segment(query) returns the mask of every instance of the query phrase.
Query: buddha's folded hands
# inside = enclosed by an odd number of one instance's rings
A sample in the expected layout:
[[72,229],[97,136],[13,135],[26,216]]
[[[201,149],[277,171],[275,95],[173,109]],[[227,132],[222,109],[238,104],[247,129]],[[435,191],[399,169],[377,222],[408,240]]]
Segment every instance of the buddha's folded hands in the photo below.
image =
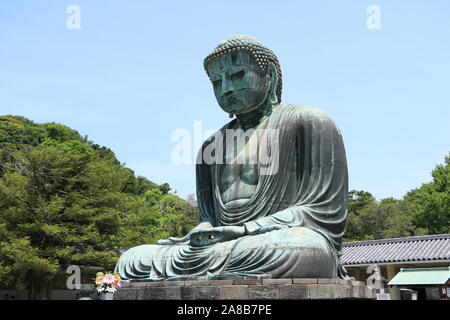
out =
[[191,234],[195,231],[201,229],[206,229],[213,228],[213,226],[208,222],[202,222],[191,230],[188,234],[183,237],[177,238],[179,237],[170,237],[167,239],[162,239],[157,241],[158,246],[159,245],[171,245],[184,244],[188,244],[190,240]]
[[219,227],[204,229],[193,230],[190,236],[190,245],[198,247],[202,246],[206,246],[235,239],[241,237],[245,235],[245,227],[241,226],[227,226],[223,227]]
[[253,230],[250,232],[248,232],[249,235],[253,235],[265,233],[269,232],[286,228],[288,228],[288,226],[286,225],[278,224],[275,224],[271,225],[264,225],[260,227],[257,229]]

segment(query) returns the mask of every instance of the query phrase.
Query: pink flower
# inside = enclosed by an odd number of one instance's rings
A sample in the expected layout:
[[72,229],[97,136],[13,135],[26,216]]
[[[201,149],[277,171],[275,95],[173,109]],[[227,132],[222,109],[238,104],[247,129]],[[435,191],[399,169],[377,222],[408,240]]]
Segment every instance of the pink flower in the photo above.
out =
[[105,283],[109,285],[115,284],[114,283],[114,276],[110,274],[109,274],[105,276]]

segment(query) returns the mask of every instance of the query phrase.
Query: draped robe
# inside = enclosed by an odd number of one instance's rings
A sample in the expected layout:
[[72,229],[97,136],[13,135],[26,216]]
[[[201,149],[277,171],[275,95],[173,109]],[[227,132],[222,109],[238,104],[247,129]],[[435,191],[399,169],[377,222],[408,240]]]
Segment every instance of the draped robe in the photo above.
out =
[[[116,269],[123,279],[146,279],[150,280],[203,278],[214,279],[229,276],[247,276],[281,278],[288,277],[346,277],[345,270],[340,263],[341,239],[346,227],[348,179],[345,151],[341,134],[330,117],[319,109],[294,105],[279,105],[274,107],[268,120],[266,129],[274,130],[276,136],[269,134],[264,137],[262,150],[271,155],[271,160],[265,168],[264,174],[260,174],[256,189],[250,200],[241,202],[238,206],[228,207],[222,202],[219,186],[220,173],[224,165],[218,162],[209,164],[202,161],[196,165],[197,198],[201,222],[208,222],[215,226],[245,226],[246,235],[237,239],[201,247],[194,247],[186,243],[174,245],[144,245],[129,249],[119,259]],[[215,139],[210,137],[202,146],[199,155],[203,155],[205,150]],[[226,136],[225,131],[235,124],[236,118],[221,129],[222,137]],[[263,231],[274,226],[276,230]]]

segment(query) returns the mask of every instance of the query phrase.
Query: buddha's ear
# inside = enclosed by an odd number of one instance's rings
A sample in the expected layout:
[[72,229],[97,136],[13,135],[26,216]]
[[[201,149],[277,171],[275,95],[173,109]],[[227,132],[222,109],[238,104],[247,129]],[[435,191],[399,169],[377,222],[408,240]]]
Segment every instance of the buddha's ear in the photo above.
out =
[[277,104],[279,103],[276,92],[277,87],[278,83],[278,75],[275,67],[272,63],[268,63],[268,73],[270,77],[269,100],[270,99],[271,104]]

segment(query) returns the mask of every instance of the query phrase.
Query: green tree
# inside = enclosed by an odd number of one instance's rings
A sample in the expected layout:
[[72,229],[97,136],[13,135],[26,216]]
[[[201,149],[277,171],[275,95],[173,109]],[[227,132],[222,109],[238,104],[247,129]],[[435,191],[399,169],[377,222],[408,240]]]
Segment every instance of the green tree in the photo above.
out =
[[107,270],[112,270],[122,250],[143,243],[153,243],[157,240],[173,235],[178,236],[196,224],[197,211],[185,201],[170,193],[169,184],[159,186],[143,177],[136,177],[133,171],[121,164],[110,149],[95,144],[68,127],[54,123],[40,125],[21,117],[2,116],[0,122],[0,283],[31,289],[42,287],[53,277],[64,272],[67,266],[74,264],[100,266]]
[[[113,250],[120,225],[121,215],[127,214],[125,202],[134,200],[120,193],[120,187],[124,181],[124,177],[121,173],[121,168],[106,161],[100,161],[92,154],[73,141],[58,146],[42,144],[32,149],[17,151],[10,155],[15,160],[4,164],[7,169],[0,180],[0,221],[5,224],[9,232],[6,239],[2,239],[1,254],[12,257],[6,250],[18,241],[26,239],[33,250],[28,250],[38,261],[46,261],[46,264],[29,264],[28,273],[34,275],[25,277],[28,287],[44,282],[54,271],[50,266],[65,267],[72,264],[85,265],[98,265],[111,268],[117,258],[117,253]],[[15,278],[20,270],[15,267],[10,276]],[[13,265],[22,266],[25,261],[15,261]],[[48,273],[43,271],[43,266],[49,266]]]
[[375,203],[375,199],[371,193],[369,192],[363,191],[351,190],[348,194],[348,211],[354,213],[355,215],[359,215],[360,211]]
[[390,198],[385,198],[378,202],[375,199],[370,193],[363,191],[358,191],[352,190],[349,194],[349,206],[347,225],[347,230],[344,236],[344,241],[354,241],[369,240],[387,238],[403,237],[426,234],[426,230],[422,228],[417,228],[414,224],[412,217],[408,214],[406,201]]
[[378,239],[412,236],[426,233],[422,230],[416,230],[411,217],[405,213],[405,204],[403,200],[399,200],[392,198],[387,198],[366,208],[361,214],[359,221],[360,226],[364,239]]
[[360,221],[360,215],[363,210],[375,204],[375,199],[371,193],[364,191],[351,190],[348,194],[348,213],[346,231],[344,235],[344,241],[352,241],[365,239]]
[[427,229],[430,234],[450,233],[450,153],[445,158],[445,163],[437,165],[431,174],[433,178],[432,182],[423,184],[419,188],[409,191],[405,197],[407,204],[407,209],[409,213],[413,218],[414,223],[417,227]]
[[171,188],[169,184],[167,183],[165,183],[161,185],[160,184],[159,188],[163,194],[168,194],[170,192]]

